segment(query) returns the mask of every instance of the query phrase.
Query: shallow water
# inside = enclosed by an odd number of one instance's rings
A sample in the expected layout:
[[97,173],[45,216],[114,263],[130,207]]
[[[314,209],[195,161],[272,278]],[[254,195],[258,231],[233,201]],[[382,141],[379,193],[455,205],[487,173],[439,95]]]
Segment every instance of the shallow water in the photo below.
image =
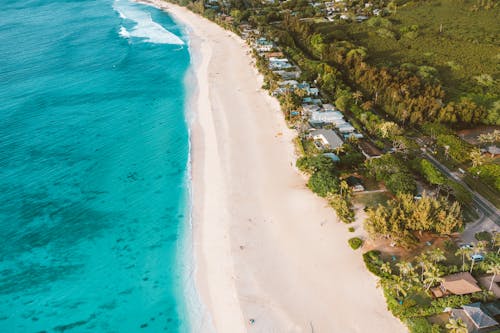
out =
[[189,213],[187,187],[188,135],[184,112],[184,76],[189,64],[189,56],[182,29],[166,14],[156,9],[124,1],[44,1],[4,2],[0,17],[0,228],[2,239],[0,254],[0,332],[182,332],[188,329],[182,291],[179,251]]

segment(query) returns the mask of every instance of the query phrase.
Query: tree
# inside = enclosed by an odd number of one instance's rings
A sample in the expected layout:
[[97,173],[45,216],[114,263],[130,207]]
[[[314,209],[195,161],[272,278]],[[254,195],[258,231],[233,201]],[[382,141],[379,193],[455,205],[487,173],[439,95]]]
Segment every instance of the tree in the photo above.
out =
[[475,167],[482,165],[485,161],[485,159],[480,149],[478,148],[476,148],[472,150],[471,151],[469,155],[469,156],[472,162],[472,166]]
[[456,256],[462,256],[462,271],[466,270],[465,269],[465,259],[466,255],[468,257],[471,255],[472,251],[472,249],[468,247],[460,247],[455,253]]
[[380,267],[380,271],[385,274],[390,275],[392,274],[392,270],[389,262],[384,262]]
[[407,193],[414,194],[417,188],[415,181],[412,176],[405,173],[393,173],[386,182],[386,186],[391,192],[395,194],[402,193]]
[[425,159],[421,159],[419,164],[420,170],[421,172],[429,183],[436,185],[441,185],[445,183],[446,179],[446,178],[439,169],[436,168],[432,163]]
[[429,262],[426,254],[422,252],[420,255],[416,256],[417,263],[418,263],[421,268],[421,280],[423,283],[424,279],[424,273],[426,269]]
[[408,283],[403,280],[402,277],[393,275],[390,284],[390,288],[395,291],[398,298],[402,297],[400,296],[406,297],[407,295]]
[[467,327],[465,323],[463,323],[462,319],[459,318],[459,319],[450,318],[448,323],[446,325],[446,329],[447,329],[449,333],[468,333],[468,331]]
[[345,146],[343,145],[341,145],[335,148],[335,150],[337,155],[341,154],[340,153],[340,152],[344,152],[345,150]]
[[398,268],[400,276],[405,278],[410,277],[413,275],[414,271],[414,269],[411,263],[410,262],[402,261],[396,264],[396,265]]
[[435,264],[442,261],[446,260],[446,257],[443,250],[439,248],[435,248],[427,252],[428,256],[428,258]]
[[360,100],[363,96],[362,91],[361,93],[358,89],[358,91],[354,92],[352,95],[355,100],[355,104],[358,105],[359,98]]
[[500,264],[496,263],[492,263],[494,264],[491,264],[487,271],[487,273],[492,274],[494,275],[491,278],[490,285],[488,290],[491,291],[493,283],[497,275],[500,274]]
[[330,194],[337,193],[339,189],[339,183],[338,179],[334,174],[329,171],[325,170],[320,170],[313,173],[308,182],[308,187],[314,192],[320,196],[325,197]]
[[340,183],[340,195],[343,196],[348,196],[349,187],[348,183],[344,180],[343,179]]
[[498,248],[497,251],[497,256],[500,252],[500,232],[496,232],[493,234],[492,245]]
[[438,266],[432,265],[434,264],[429,264],[425,272],[424,273],[424,286],[426,286],[426,291],[427,291],[434,285],[438,283],[440,283],[444,280],[441,277],[441,273],[437,267]]

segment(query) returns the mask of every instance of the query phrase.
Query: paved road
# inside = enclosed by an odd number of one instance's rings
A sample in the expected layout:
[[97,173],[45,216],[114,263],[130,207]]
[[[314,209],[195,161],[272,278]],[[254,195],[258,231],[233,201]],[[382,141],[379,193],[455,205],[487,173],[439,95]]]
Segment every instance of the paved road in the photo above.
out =
[[453,173],[442,164],[438,161],[432,156],[427,153],[426,151],[422,150],[426,158],[435,166],[442,172],[450,178],[463,186],[472,193],[473,201],[478,210],[482,213],[481,220],[488,218],[495,223],[500,226],[500,211],[492,204],[478,193],[474,191],[464,182],[457,175]]

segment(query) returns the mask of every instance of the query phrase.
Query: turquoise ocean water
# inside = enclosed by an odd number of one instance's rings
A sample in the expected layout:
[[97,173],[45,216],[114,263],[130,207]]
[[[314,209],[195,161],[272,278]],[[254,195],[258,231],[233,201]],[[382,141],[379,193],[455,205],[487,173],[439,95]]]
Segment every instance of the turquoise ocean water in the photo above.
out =
[[0,13],[0,231],[2,236],[0,248],[0,333],[51,332],[186,332],[188,328],[182,273],[182,244],[189,220],[188,161],[189,150],[188,131],[184,112],[185,98],[184,76],[191,62],[183,30],[168,15],[156,9],[120,0],[96,0],[90,1],[50,0],[3,1]]

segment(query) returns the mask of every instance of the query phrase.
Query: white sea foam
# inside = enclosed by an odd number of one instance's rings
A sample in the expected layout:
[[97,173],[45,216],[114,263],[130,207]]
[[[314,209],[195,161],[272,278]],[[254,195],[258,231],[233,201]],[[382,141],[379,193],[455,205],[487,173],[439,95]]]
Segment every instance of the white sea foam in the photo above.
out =
[[125,18],[134,22],[135,26],[128,31],[124,28],[120,29],[120,35],[125,38],[135,37],[145,39],[142,41],[157,44],[170,44],[183,45],[184,43],[179,37],[167,30],[159,24],[153,21],[150,14],[140,9],[137,5],[133,4],[126,0],[118,0],[113,3],[113,8],[119,13],[120,17]]
[[130,36],[130,34],[125,27],[121,26],[120,30],[119,35],[125,38],[129,38]]

